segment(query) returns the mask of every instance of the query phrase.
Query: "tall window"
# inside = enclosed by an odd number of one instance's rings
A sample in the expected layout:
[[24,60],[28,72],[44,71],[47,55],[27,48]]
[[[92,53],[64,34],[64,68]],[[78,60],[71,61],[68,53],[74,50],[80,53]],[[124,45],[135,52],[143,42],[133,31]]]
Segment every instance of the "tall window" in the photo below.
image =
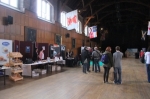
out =
[[78,23],[76,30],[78,33],[82,34],[82,24],[79,20]]
[[23,0],[0,0],[0,4],[13,9],[21,11],[24,11],[23,4]]
[[53,8],[52,4],[49,4],[51,3],[46,0],[37,0],[37,14],[39,18],[49,21],[53,22]]
[[88,27],[87,25],[84,29],[85,36],[88,36]]
[[63,27],[67,27],[66,16],[66,12],[61,12],[61,23]]
[[6,4],[10,6],[18,8],[18,0],[0,0],[1,2]]

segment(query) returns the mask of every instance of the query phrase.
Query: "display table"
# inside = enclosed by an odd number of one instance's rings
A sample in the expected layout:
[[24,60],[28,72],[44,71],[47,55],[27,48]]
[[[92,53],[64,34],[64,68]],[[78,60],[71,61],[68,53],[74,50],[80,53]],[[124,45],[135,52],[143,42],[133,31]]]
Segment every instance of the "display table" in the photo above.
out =
[[4,66],[0,68],[0,70],[4,72],[3,76],[4,78],[4,84],[5,86],[6,82],[5,76],[6,78],[5,72],[8,68],[9,69],[11,68],[9,67]]
[[69,67],[73,67],[74,59],[75,58],[67,58],[66,61],[66,65]]
[[[23,64],[22,67],[23,70],[22,75],[25,76],[32,76],[32,66],[34,66],[42,64],[47,64],[45,65],[48,72],[48,64],[56,64],[61,62],[61,63],[65,64],[65,60],[60,60],[56,61],[52,60],[54,61],[41,61],[43,62],[39,61],[31,64]],[[52,66],[51,65],[51,67],[52,67]]]

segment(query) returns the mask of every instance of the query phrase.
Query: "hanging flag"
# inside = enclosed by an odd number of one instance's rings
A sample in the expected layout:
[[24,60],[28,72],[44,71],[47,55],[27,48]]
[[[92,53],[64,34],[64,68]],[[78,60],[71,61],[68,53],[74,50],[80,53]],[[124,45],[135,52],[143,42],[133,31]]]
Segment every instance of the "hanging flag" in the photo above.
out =
[[148,31],[147,35],[150,35],[150,20],[148,23]]
[[75,11],[72,11],[66,14],[67,27],[67,31],[68,30],[76,29],[78,24],[78,14],[77,10],[73,10]]
[[91,26],[93,27],[88,27],[89,38],[96,38],[97,36],[97,26]]
[[142,29],[141,33],[142,31],[142,35],[141,40],[144,40],[145,42],[146,36],[147,31],[143,31]]

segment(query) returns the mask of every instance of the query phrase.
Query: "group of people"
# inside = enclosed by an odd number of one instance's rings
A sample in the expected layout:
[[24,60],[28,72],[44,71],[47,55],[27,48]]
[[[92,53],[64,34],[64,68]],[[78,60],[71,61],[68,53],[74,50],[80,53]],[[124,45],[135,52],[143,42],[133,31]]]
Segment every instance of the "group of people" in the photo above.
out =
[[93,50],[89,47],[84,47],[84,48],[81,53],[81,61],[83,65],[83,73],[87,73],[86,71],[90,72],[90,58],[94,59],[93,60],[93,64],[95,65],[95,72],[100,72],[100,70],[99,61],[100,61],[102,56],[104,55],[107,56],[108,61],[106,64],[105,62],[103,66],[104,70],[104,74],[103,79],[104,83],[108,83],[109,72],[111,67],[115,68],[114,69],[114,83],[116,84],[120,84],[122,83],[121,74],[121,62],[123,54],[124,53],[120,52],[120,47],[118,46],[116,46],[116,52],[112,55],[111,51],[111,47],[108,47],[106,48],[104,53],[101,53],[96,46],[95,48],[94,46],[94,50],[92,51]]

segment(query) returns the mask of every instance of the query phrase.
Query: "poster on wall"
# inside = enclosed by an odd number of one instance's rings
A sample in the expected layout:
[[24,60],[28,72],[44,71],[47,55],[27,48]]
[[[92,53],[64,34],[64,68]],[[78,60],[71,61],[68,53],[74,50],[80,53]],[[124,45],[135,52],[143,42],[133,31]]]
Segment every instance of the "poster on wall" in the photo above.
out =
[[26,46],[25,51],[26,53],[30,53],[30,46]]
[[12,52],[12,40],[10,40],[0,39],[0,65],[3,65],[9,62],[9,60],[8,56],[9,52]]

